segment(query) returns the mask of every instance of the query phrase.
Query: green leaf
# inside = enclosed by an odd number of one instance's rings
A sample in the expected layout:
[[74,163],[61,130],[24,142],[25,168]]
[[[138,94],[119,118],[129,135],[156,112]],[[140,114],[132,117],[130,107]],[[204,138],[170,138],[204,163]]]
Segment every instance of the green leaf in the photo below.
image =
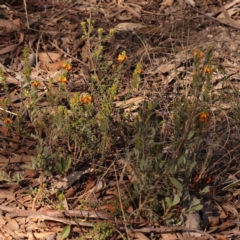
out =
[[196,131],[191,131],[188,133],[187,140],[189,140],[194,136],[195,132]]
[[184,156],[187,158],[189,155],[189,149],[186,149],[185,152]]
[[148,132],[148,137],[151,139],[153,139],[156,133],[155,129],[153,128],[155,127],[151,127]]
[[184,163],[185,156],[184,158],[183,154],[178,160],[178,166]]
[[196,198],[192,201],[191,206],[195,206],[200,204],[201,203],[200,199],[196,199]]
[[67,157],[66,161],[63,157],[61,160],[61,162],[56,164],[56,169],[59,174],[60,172],[60,174],[68,171],[71,165],[71,158],[69,157]]
[[62,157],[61,161],[62,171],[65,172],[66,170],[66,162]]
[[165,203],[162,199],[161,203],[162,201],[162,206],[165,213],[166,209]]
[[201,210],[203,207],[204,206],[200,204],[192,207],[191,208],[190,212],[195,212]]
[[210,186],[205,186],[203,190],[200,191],[200,194],[205,194],[209,192],[210,190]]
[[188,147],[189,149],[195,147],[197,144],[197,142],[193,142],[189,144]]
[[71,157],[68,156],[67,159],[67,169],[65,170],[69,170],[70,166],[71,168],[71,164],[72,162]]
[[176,194],[175,194],[172,202],[172,206],[173,206],[177,205],[180,201],[180,196]]
[[148,163],[147,159],[142,158],[140,162],[140,169],[141,171],[145,171],[147,167]]
[[203,141],[202,138],[198,143],[197,147],[197,151],[201,150]]
[[60,234],[60,239],[62,240],[68,237],[71,229],[72,228],[68,225],[64,227]]
[[160,162],[159,167],[162,169],[164,167],[165,163],[165,161],[163,160],[161,161]]
[[135,149],[134,147],[133,152],[138,159],[139,156],[139,151],[136,147]]
[[138,192],[140,191],[139,184],[140,183],[136,183],[133,185],[135,190]]
[[170,177],[170,180],[174,186],[175,187],[180,191],[184,190],[183,189],[183,186],[182,185],[176,178],[172,177]]
[[174,214],[174,212],[172,212],[168,214],[163,218],[167,219],[171,218]]
[[61,163],[57,163],[56,166],[56,171],[60,174],[64,173],[63,172],[62,165]]
[[171,207],[172,206],[172,202],[170,198],[169,197],[165,197],[165,201],[167,204],[167,208]]
[[188,177],[190,177],[193,171],[193,170],[195,167],[197,163],[196,161],[192,163],[189,169],[188,173]]

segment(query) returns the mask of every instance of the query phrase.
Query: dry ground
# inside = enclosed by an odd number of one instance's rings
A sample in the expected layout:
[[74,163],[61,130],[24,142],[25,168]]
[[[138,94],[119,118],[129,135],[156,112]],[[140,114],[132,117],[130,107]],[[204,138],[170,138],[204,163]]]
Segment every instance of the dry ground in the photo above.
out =
[[[72,226],[68,239],[79,239],[84,236],[88,239],[101,239],[101,230],[92,227],[97,223],[111,223],[115,230],[105,239],[191,239],[239,239],[239,195],[238,186],[239,156],[237,148],[232,149],[229,142],[219,142],[220,147],[216,157],[217,161],[206,169],[198,185],[191,188],[197,195],[197,189],[209,184],[214,191],[201,200],[204,207],[201,214],[201,229],[189,226],[200,235],[184,236],[184,227],[174,226],[159,216],[153,221],[135,214],[137,204],[125,207],[115,201],[119,196],[120,189],[128,188],[131,183],[131,166],[124,161],[124,141],[119,141],[117,146],[111,148],[104,164],[100,166],[96,155],[90,155],[88,160],[82,158],[80,150],[73,150],[68,142],[54,138],[54,131],[49,137],[46,129],[38,134],[46,140],[41,147],[35,130],[40,128],[38,122],[27,124],[31,116],[31,109],[25,110],[29,100],[21,94],[24,80],[24,46],[30,51],[31,79],[41,83],[38,92],[40,109],[47,109],[50,114],[56,114],[56,109],[49,107],[46,96],[49,89],[49,81],[53,82],[52,95],[56,96],[59,90],[58,77],[61,72],[61,67],[67,60],[71,61],[72,67],[66,86],[71,98],[74,94],[89,91],[89,83],[93,71],[86,42],[82,38],[81,22],[90,19],[94,22],[93,37],[101,27],[105,35],[112,29],[116,29],[113,39],[104,46],[104,56],[106,60],[116,62],[121,51],[126,51],[128,58],[122,74],[119,91],[115,99],[115,106],[123,105],[123,109],[135,113],[145,100],[158,99],[158,113],[164,120],[167,114],[159,111],[164,108],[172,112],[171,105],[177,93],[184,96],[185,86],[191,82],[192,76],[193,53],[198,47],[206,51],[210,46],[214,47],[214,59],[224,70],[235,90],[239,88],[239,57],[240,29],[239,16],[240,12],[239,1],[195,0],[162,1],[112,0],[98,1],[94,0],[62,1],[24,1],[18,0],[6,1],[0,0],[0,64],[6,76],[6,86],[2,82],[0,117],[0,164],[1,168],[0,199],[0,239],[60,239],[60,234],[64,226]],[[71,156],[73,163],[67,174],[61,176],[53,171],[44,172],[37,169],[28,169],[32,164],[32,157],[36,157],[41,149],[37,149],[36,145],[41,148],[50,147],[50,151],[59,149]],[[222,115],[214,120],[221,123],[227,130],[226,136],[218,129],[223,138],[234,138],[235,143],[239,141],[238,129],[230,129],[226,115],[235,115],[231,110],[232,104],[227,101],[221,104]],[[135,67],[138,62],[142,63],[141,85],[137,92],[130,92],[130,80]],[[219,72],[215,70],[212,81],[216,95],[224,89]],[[25,121],[22,128],[12,127],[3,120],[8,118],[16,122],[19,114]],[[60,97],[61,105],[67,105],[64,91]],[[100,109],[98,96],[93,95],[95,107]],[[216,125],[209,124],[208,131],[213,131]],[[11,103],[6,110],[6,100],[10,97]],[[235,182],[234,190],[225,187]],[[106,233],[109,228],[105,226],[102,231]],[[135,195],[134,202],[140,201]],[[194,218],[192,222],[200,222]],[[128,198],[130,193],[125,191]],[[113,168],[113,161],[117,168]],[[66,210],[60,212],[61,207]],[[61,200],[61,191],[64,196]],[[135,104],[134,108],[129,106]]]

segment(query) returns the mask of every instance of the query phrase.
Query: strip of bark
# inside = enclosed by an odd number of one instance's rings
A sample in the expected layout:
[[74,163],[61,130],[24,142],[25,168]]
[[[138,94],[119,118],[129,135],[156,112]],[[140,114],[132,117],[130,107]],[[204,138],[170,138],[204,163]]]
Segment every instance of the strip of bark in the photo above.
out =
[[93,219],[104,219],[109,220],[113,219],[113,215],[102,211],[89,210],[91,211],[81,210],[61,210],[63,211],[57,210],[50,210],[38,211],[26,210],[18,209],[14,207],[9,207],[0,205],[0,210],[10,213],[12,217],[23,217],[36,216],[43,215],[51,217],[59,218],[64,217],[76,217],[88,219],[90,218]]

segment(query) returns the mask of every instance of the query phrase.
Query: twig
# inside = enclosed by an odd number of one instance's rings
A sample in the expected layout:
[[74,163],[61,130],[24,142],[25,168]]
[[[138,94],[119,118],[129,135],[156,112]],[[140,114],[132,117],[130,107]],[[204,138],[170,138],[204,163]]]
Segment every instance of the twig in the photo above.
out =
[[201,230],[191,228],[183,227],[170,227],[160,226],[162,227],[154,228],[149,228],[145,227],[147,228],[133,229],[132,229],[128,231],[137,232],[151,233],[158,232],[162,232],[179,231],[185,231],[196,232],[209,237],[210,239],[215,240],[215,238],[208,233]]
[[142,10],[140,11],[147,14],[162,16],[166,16],[166,14],[165,13],[153,12]]
[[0,107],[0,110],[8,113],[14,115],[18,115],[16,113],[6,110]]
[[139,13],[138,13],[126,3],[122,2],[124,3],[118,4],[118,5],[126,10],[131,14],[132,14],[138,18],[139,19],[141,19],[141,17]]
[[126,222],[126,219],[125,214],[123,208],[122,197],[120,191],[119,183],[118,181],[117,174],[115,166],[115,164],[113,165],[116,179],[117,191],[119,196],[119,200],[122,213],[122,214],[124,221],[125,230],[128,238],[129,240],[128,234]]
[[84,210],[69,210],[65,211],[65,210],[60,211],[56,210],[50,210],[38,211],[26,210],[18,209],[13,207],[9,207],[1,205],[0,206],[0,210],[8,212],[10,212],[12,216],[19,217],[37,216],[42,215],[46,216],[59,218],[60,217],[67,216],[85,218],[97,218],[104,219],[108,220],[113,219],[113,215],[102,211],[96,211],[92,210],[88,211]]
[[207,18],[214,20],[223,24],[227,26],[234,27],[232,28],[240,29],[240,25],[238,24],[239,23],[233,20],[231,22],[227,22],[223,20],[221,20],[217,18],[210,16],[200,11],[193,7],[191,7],[194,11],[206,17]]
[[29,25],[28,16],[27,7],[26,0],[22,1],[24,2],[25,16],[26,14],[27,27],[29,30]]
[[43,214],[44,215],[32,216],[31,216],[27,218],[27,222],[32,218],[37,218],[43,220],[48,220],[52,221],[59,222],[70,225],[76,225],[89,227],[93,227],[95,225],[92,223],[80,221],[79,222],[72,220],[65,219],[63,218],[59,218],[47,216]]

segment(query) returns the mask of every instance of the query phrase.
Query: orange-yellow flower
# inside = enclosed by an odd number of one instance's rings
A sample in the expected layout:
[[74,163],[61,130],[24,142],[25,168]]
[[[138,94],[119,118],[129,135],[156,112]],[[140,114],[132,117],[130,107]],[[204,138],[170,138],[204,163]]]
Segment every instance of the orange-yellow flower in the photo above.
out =
[[213,70],[211,68],[207,67],[205,67],[204,70],[205,74],[206,73],[212,74],[213,72]]
[[38,87],[42,85],[41,84],[39,81],[35,81],[31,84],[36,88]]
[[66,84],[67,82],[67,78],[64,76],[59,76],[58,78],[58,82],[61,83],[62,83]]
[[126,60],[128,60],[128,56],[127,58],[126,54],[119,54],[118,57],[118,61],[121,63]]
[[68,62],[66,64],[65,62],[62,66],[62,68],[68,70],[66,71],[70,71],[72,69],[72,65]]
[[200,60],[201,59],[204,57],[204,53],[201,51],[194,51],[194,57],[199,56]]
[[72,69],[72,65],[68,65],[66,68],[67,71],[70,71]]
[[80,102],[82,102],[84,104],[88,104],[88,103],[92,102],[92,97],[90,96],[84,96],[86,97],[82,97],[80,98]]
[[13,124],[13,122],[10,118],[6,118],[6,120],[5,118],[3,122],[6,124]]
[[209,121],[209,113],[203,112],[201,112],[199,116],[199,120],[201,123],[205,123]]

